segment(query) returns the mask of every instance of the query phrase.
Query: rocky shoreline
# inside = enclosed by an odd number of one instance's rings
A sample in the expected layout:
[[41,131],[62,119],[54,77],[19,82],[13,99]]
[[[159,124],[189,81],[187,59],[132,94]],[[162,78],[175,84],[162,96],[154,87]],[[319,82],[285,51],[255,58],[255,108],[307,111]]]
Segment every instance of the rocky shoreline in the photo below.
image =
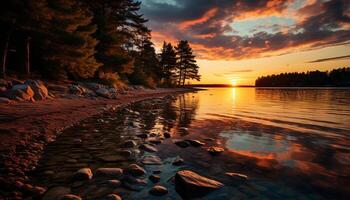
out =
[[[146,89],[138,86],[121,90],[110,88],[93,83],[89,86],[80,83],[76,84],[64,84],[48,85],[38,81],[29,80],[6,87],[11,87],[6,90],[2,90],[10,100],[0,102],[1,117],[0,128],[1,132],[0,137],[0,141],[8,141],[1,145],[0,182],[2,186],[0,191],[2,198],[13,199],[20,199],[24,196],[39,196],[46,192],[44,188],[39,187],[26,183],[28,179],[27,173],[35,168],[46,144],[54,141],[56,136],[64,129],[94,115],[110,110],[114,110],[130,103],[147,99],[165,96],[171,94],[187,92],[193,90],[184,88],[170,89]],[[2,100],[6,99],[2,96]]]

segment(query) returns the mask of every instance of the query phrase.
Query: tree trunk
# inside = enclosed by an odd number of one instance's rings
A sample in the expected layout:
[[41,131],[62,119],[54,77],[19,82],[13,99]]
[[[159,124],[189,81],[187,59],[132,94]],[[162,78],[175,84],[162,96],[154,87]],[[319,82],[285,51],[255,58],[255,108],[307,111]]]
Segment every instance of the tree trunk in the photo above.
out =
[[5,43],[3,52],[2,65],[2,78],[6,78],[6,64],[8,51],[9,41],[9,37]]
[[6,78],[6,64],[8,52],[9,45],[11,36],[15,26],[16,20],[17,19],[13,19],[12,22],[12,24],[7,36],[4,47],[3,51],[2,66],[2,71],[1,76],[4,78]]
[[30,44],[31,38],[29,37],[28,36],[25,42],[25,71],[27,76],[29,77],[30,75]]
[[185,70],[183,75],[182,86],[186,85],[185,84],[186,76],[186,70]]
[[179,73],[178,86],[181,86],[182,74],[182,70],[180,70]]

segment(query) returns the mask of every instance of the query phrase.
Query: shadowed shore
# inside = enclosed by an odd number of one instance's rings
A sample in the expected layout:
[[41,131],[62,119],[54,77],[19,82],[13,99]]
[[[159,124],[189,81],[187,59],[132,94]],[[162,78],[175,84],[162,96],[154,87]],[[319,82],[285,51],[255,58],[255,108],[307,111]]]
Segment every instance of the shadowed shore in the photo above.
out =
[[0,145],[1,158],[0,169],[0,183],[6,186],[5,190],[12,191],[17,191],[17,188],[22,186],[17,185],[16,181],[26,182],[26,172],[35,168],[45,145],[54,140],[56,135],[65,128],[69,127],[78,122],[92,116],[103,112],[107,110],[116,109],[127,104],[147,99],[159,97],[179,93],[193,91],[193,89],[177,88],[175,89],[158,89],[152,90],[148,89],[131,91],[126,94],[120,94],[117,99],[109,99],[103,98],[91,99],[82,97],[72,98],[63,98],[47,99],[43,101],[33,102],[17,102],[9,104],[0,104],[0,141],[7,141]]

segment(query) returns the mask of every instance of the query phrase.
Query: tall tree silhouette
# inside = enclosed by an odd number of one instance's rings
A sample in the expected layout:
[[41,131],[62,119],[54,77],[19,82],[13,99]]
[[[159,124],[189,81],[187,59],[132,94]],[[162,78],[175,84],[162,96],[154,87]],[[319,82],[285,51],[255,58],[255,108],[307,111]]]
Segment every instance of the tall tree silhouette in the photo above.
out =
[[177,58],[177,66],[178,74],[177,72],[178,80],[178,85],[184,85],[186,80],[189,79],[194,79],[199,81],[200,80],[200,76],[198,73],[198,66],[196,63],[195,56],[193,55],[193,51],[188,42],[188,41],[181,40],[178,44],[176,48]]
[[177,61],[176,58],[176,53],[171,43],[168,43],[164,42],[163,45],[160,55],[160,63],[159,63],[161,67],[161,76],[162,80],[167,86],[171,86],[173,83],[175,77]]

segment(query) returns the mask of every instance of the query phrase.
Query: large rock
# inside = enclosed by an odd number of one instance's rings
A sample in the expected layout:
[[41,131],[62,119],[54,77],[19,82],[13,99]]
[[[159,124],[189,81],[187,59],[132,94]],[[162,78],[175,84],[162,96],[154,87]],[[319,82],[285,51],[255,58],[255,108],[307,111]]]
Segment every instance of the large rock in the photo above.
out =
[[167,187],[166,189],[164,186],[159,185],[155,185],[149,192],[151,194],[157,196],[162,196],[168,193]]
[[88,180],[92,178],[93,174],[90,168],[82,168],[80,169],[76,172],[74,174],[72,179],[73,181]]
[[32,80],[28,79],[30,80],[25,81],[24,85],[25,84],[30,86],[34,92],[34,99],[37,100],[42,100],[48,97],[49,93],[48,94],[48,89],[46,87],[43,83],[42,81],[38,80]]
[[117,179],[121,179],[123,175],[123,170],[120,168],[98,168],[95,172],[95,176],[93,177],[105,177]]
[[223,184],[219,182],[202,176],[192,171],[188,170],[181,170],[183,171],[178,171],[175,176],[175,188],[176,190],[179,194],[187,199],[188,198],[201,197],[212,191],[216,190],[224,186]]
[[16,100],[33,101],[34,101],[34,92],[30,86],[25,84],[19,84],[21,85],[16,85],[11,88],[11,89],[7,91],[5,95],[10,99]]

